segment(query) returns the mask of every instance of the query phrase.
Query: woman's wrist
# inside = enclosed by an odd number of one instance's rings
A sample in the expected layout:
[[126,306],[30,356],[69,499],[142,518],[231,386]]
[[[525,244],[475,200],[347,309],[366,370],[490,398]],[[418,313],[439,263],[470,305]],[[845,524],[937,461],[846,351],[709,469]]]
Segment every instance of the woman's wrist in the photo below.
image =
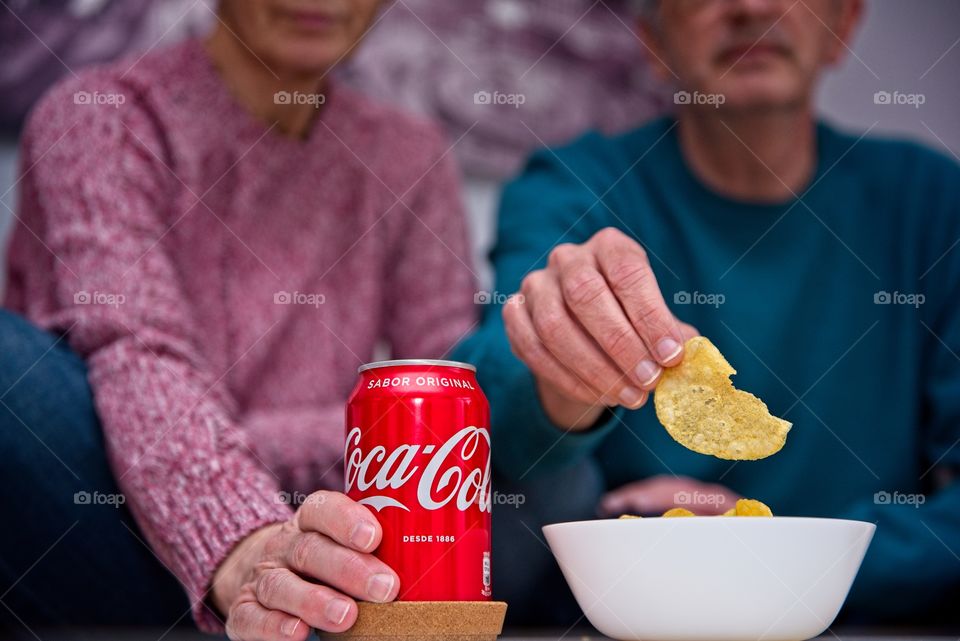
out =
[[253,531],[237,543],[220,565],[214,575],[210,595],[210,602],[217,613],[225,620],[232,604],[237,597],[242,586],[252,572],[253,566],[261,556],[260,552],[262,547],[273,532],[282,527],[283,523],[274,523],[260,528]]

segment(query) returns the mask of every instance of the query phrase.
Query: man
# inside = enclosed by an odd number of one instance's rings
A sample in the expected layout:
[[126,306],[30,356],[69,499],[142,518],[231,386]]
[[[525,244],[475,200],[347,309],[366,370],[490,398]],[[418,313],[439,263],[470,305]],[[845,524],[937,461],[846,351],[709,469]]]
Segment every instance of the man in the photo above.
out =
[[[847,603],[848,620],[917,619],[955,599],[960,577],[960,485],[952,479],[960,459],[960,169],[946,158],[913,144],[845,134],[814,119],[813,95],[821,71],[841,59],[863,8],[858,0],[678,0],[646,6],[642,37],[663,77],[678,84],[676,119],[663,119],[620,136],[587,135],[567,147],[539,152],[504,194],[495,260],[498,292],[520,292],[500,308],[488,308],[482,330],[461,347],[460,357],[475,360],[494,410],[494,463],[508,485],[558,477],[594,459],[603,471],[598,512],[655,514],[679,504],[700,514],[721,513],[739,494],[765,501],[777,514],[851,518],[877,523],[877,532]],[[782,451],[762,461],[731,462],[693,453],[671,440],[647,403],[664,369],[683,361],[682,341],[698,331],[713,340],[738,371],[735,384],[762,397],[773,413],[795,424]],[[532,534],[541,523],[523,522]]]

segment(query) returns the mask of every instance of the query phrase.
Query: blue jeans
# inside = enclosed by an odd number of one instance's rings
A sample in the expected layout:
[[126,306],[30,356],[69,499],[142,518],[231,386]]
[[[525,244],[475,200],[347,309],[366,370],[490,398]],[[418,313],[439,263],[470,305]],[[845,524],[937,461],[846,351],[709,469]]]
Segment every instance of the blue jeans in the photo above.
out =
[[[0,489],[0,622],[25,633],[24,626],[91,625],[169,626],[175,623],[190,624],[189,605],[182,588],[149,549],[126,504],[117,505],[119,492],[106,458],[101,428],[95,410],[83,360],[70,350],[65,340],[42,331],[9,311],[0,311]],[[570,625],[582,617],[543,538],[540,526],[553,522],[591,518],[603,485],[598,467],[589,461],[554,476],[517,484],[494,477],[496,494],[513,498],[493,505],[494,597],[509,602],[508,622],[515,625]]]
[[119,491],[106,459],[101,429],[94,407],[83,361],[67,347],[66,341],[40,330],[7,310],[0,311],[0,541],[0,633],[5,627],[29,638],[27,627],[99,624],[169,626],[177,622],[190,624],[189,603],[183,590],[148,547],[127,506],[119,504]]

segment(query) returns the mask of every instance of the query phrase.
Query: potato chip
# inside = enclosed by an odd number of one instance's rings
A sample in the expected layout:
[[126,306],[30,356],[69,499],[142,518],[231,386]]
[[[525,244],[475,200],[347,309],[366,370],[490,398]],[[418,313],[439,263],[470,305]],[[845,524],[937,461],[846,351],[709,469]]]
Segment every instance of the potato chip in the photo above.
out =
[[707,338],[699,336],[686,341],[684,359],[679,365],[665,369],[655,391],[655,408],[658,419],[677,442],[696,452],[731,460],[752,460],[764,458],[778,452],[784,445],[791,423],[771,415],[763,402],[751,394],[735,389],[729,377],[736,372]]
[[773,516],[771,509],[766,505],[758,500],[748,499],[739,499],[736,504],[735,510],[736,516],[771,517]]
[[636,515],[624,514],[620,516],[617,518],[621,520],[626,519],[639,519],[643,517]]
[[663,513],[662,517],[685,517],[696,516],[693,512],[684,508],[672,508]]
[[722,514],[722,516],[736,516],[737,514],[736,507],[732,508],[731,508]]

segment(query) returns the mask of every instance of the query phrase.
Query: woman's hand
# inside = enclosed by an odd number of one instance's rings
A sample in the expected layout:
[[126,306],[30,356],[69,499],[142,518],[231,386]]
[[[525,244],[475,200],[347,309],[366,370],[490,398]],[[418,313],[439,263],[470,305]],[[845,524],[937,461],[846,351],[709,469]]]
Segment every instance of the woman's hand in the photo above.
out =
[[399,578],[389,567],[370,554],[380,543],[382,533],[379,523],[369,510],[340,493],[321,491],[311,494],[288,522],[267,526],[254,532],[238,544],[216,572],[212,597],[214,605],[227,616],[226,628],[229,638],[235,641],[305,640],[313,628],[331,632],[344,631],[352,626],[357,616],[357,606],[353,598],[384,603],[393,600],[399,592]]
[[602,497],[598,512],[604,516],[617,516],[621,514],[658,515],[674,507],[686,508],[698,515],[718,515],[733,507],[740,496],[723,485],[704,483],[690,477],[663,475],[658,475],[622,486]]

